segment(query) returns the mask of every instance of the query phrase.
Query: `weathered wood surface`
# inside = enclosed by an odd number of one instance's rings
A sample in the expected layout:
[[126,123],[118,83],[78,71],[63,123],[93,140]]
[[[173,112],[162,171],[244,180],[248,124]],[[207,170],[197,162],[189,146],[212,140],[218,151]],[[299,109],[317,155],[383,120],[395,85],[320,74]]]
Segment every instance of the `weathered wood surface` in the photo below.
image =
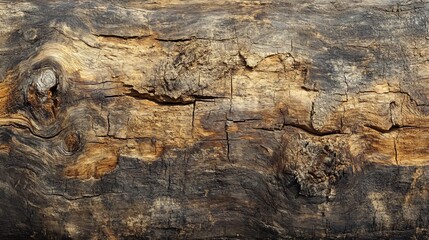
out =
[[128,239],[153,238],[346,238],[424,238],[428,235],[429,213],[429,65],[428,4],[423,1],[364,0],[360,1],[284,1],[276,0],[246,1],[99,1],[16,1],[0,2],[0,239],[17,238]]

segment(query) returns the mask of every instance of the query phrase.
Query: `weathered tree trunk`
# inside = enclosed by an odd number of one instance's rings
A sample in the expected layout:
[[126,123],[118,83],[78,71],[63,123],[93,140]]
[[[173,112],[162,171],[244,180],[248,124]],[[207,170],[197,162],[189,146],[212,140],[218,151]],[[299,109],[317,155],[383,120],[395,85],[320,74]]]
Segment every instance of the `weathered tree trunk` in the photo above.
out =
[[428,5],[420,1],[397,2],[389,0],[337,1],[285,1],[277,0],[243,1],[174,0],[112,2],[114,1],[13,1],[0,3],[0,239],[51,238],[93,239],[220,238],[406,238],[427,236],[429,220],[429,63]]

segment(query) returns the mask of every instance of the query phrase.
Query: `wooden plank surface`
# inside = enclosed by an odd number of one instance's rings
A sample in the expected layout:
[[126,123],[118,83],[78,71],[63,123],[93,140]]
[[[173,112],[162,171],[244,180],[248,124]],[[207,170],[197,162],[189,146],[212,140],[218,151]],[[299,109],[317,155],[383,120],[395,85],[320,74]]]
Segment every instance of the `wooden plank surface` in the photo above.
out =
[[429,166],[429,65],[428,4],[424,1],[365,0],[359,1],[295,1],[267,0],[255,1],[160,0],[148,1],[0,1],[0,238],[5,239],[27,238],[46,239],[174,239],[393,238],[423,238],[428,235]]

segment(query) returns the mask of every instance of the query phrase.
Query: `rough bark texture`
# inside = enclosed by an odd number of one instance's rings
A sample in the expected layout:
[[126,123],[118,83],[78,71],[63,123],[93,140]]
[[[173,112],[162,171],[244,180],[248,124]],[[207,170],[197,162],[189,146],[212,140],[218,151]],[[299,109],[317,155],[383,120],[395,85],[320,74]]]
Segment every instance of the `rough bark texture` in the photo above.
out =
[[428,4],[423,1],[365,0],[355,1],[272,0],[250,1],[166,0],[113,2],[115,1],[13,1],[0,3],[0,239],[28,238],[45,239],[131,239],[182,238],[193,239],[216,238],[424,238],[428,236],[429,212],[429,65]]

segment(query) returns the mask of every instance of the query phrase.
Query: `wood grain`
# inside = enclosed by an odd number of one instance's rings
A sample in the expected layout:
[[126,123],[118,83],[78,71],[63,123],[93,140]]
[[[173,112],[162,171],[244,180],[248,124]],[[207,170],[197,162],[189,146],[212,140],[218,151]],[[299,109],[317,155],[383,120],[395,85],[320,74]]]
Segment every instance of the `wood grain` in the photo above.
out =
[[385,0],[343,1],[205,1],[40,1],[0,2],[0,238],[5,239],[181,239],[394,238],[424,239],[428,236],[429,116],[427,3],[423,1],[398,2]]

